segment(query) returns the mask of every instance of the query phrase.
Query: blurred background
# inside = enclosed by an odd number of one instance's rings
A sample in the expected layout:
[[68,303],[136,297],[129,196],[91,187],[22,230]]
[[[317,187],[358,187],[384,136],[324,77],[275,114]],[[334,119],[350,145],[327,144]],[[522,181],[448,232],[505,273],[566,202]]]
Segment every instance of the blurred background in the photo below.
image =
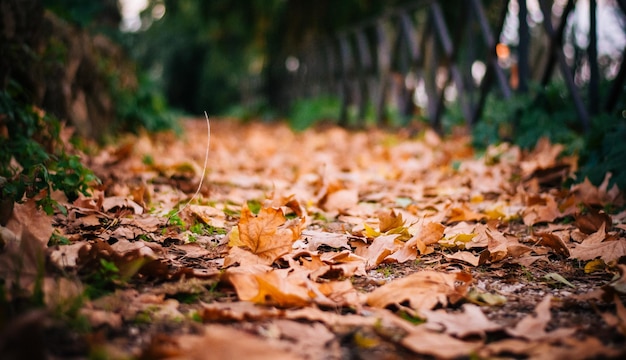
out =
[[626,90],[626,0],[339,0],[97,0],[0,0],[0,184],[3,198],[29,196],[48,186],[51,173],[75,196],[91,176],[66,150],[62,123],[69,123],[76,131],[72,143],[88,138],[107,144],[123,133],[177,129],[182,117],[202,118],[203,113],[239,121],[285,121],[295,130],[304,130],[322,121],[360,129],[378,125],[415,134],[429,125],[444,136],[460,128],[470,132],[476,150],[507,140],[529,149],[543,136],[565,145],[565,153],[579,156],[578,182],[588,176],[596,185],[612,172],[611,182],[626,189]]
[[[110,129],[147,126],[150,130],[165,126],[169,121],[162,118],[168,110],[196,116],[206,111],[214,115],[264,119],[290,117],[296,128],[304,128],[315,120],[293,111],[314,113],[314,117],[348,117],[351,105],[363,108],[352,117],[391,120],[402,125],[417,117],[464,123],[461,118],[478,117],[470,113],[481,110],[485,101],[471,94],[472,88],[497,86],[481,81],[489,75],[493,54],[513,93],[538,83],[544,88],[552,83],[553,73],[558,83],[565,83],[559,71],[543,71],[554,46],[559,46],[580,90],[589,82],[594,69],[600,68],[600,81],[611,82],[618,76],[626,46],[624,0],[493,1],[345,0],[2,0],[3,68],[0,74],[4,89],[14,80],[40,107],[78,126],[84,135],[102,134]],[[432,18],[433,3],[439,8],[454,54],[446,54],[445,43],[427,45],[428,26],[439,26]],[[454,61],[466,84],[438,79],[435,90],[428,92],[428,76],[418,77],[420,65],[426,72],[439,73]],[[386,92],[377,98],[371,88],[368,95],[347,83],[352,72],[361,72],[356,82],[375,72]],[[413,52],[406,60],[401,55],[403,44],[419,41],[422,57],[438,53],[433,65],[420,63]],[[597,18],[594,58],[600,63],[591,67],[587,53],[590,41],[590,3]],[[549,12],[551,26],[561,28],[559,42],[550,43],[550,35],[543,25]],[[475,17],[468,4],[479,4],[486,22],[464,20]],[[415,35],[402,34],[403,28],[395,26],[407,15]],[[372,103],[385,101],[386,109],[364,110],[369,95]],[[446,110],[437,112],[434,93],[441,93]],[[365,40],[373,65],[363,63],[364,54],[360,48]],[[488,26],[494,44],[488,44],[478,27]],[[520,36],[525,37],[522,62],[519,56]],[[464,102],[480,103],[463,113]],[[349,49],[342,49],[341,36],[348,37]],[[388,60],[380,56],[381,47],[386,46]],[[610,111],[621,116],[615,100]],[[623,98],[623,80],[617,85]],[[500,94],[510,95],[500,84]],[[384,35],[372,33],[373,26]],[[390,73],[381,80],[380,72]]]

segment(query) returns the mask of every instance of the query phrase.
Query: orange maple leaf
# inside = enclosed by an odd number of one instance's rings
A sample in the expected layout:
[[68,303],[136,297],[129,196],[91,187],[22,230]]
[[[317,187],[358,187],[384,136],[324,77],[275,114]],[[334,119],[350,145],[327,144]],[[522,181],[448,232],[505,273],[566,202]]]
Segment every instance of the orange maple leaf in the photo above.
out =
[[289,252],[291,249],[293,242],[299,238],[302,230],[302,219],[295,219],[295,221],[287,221],[281,209],[279,208],[267,207],[261,208],[258,215],[254,216],[250,209],[246,206],[242,208],[241,218],[238,225],[238,236],[231,240],[230,245],[246,248],[251,252],[261,258],[268,264],[272,263],[281,256]]

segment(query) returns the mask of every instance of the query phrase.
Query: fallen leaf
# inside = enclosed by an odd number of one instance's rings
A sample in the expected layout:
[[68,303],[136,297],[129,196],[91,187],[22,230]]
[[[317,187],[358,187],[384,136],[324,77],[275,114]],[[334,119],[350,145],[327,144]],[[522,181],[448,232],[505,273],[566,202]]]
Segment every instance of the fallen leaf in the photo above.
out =
[[399,235],[393,234],[391,235],[382,235],[378,237],[373,240],[371,245],[369,246],[365,255],[366,259],[366,269],[371,269],[376,267],[384,261],[388,256],[404,246],[404,243],[396,239]]
[[283,307],[296,307],[310,305],[313,301],[307,281],[300,278],[289,277],[288,272],[277,270],[272,270],[267,272],[257,273],[244,273],[226,272],[225,280],[232,284],[236,291],[239,299],[243,301],[248,301],[259,304],[264,304],[277,305]]
[[276,318],[284,316],[285,310],[275,308],[266,306],[260,306],[248,301],[241,301],[237,302],[229,302],[225,303],[219,302],[215,302],[207,304],[203,302],[200,314],[204,322],[209,322],[239,321],[250,320],[264,320]]
[[272,343],[261,337],[253,335],[247,332],[222,325],[206,325],[203,330],[204,334],[200,335],[182,335],[174,339],[177,348],[174,356],[167,357],[171,359],[204,360],[208,357],[218,359],[238,359],[263,360],[268,359],[281,360],[304,359],[304,356],[288,350],[288,342],[285,342],[281,347],[280,343]]
[[320,231],[314,230],[303,230],[302,233],[302,237],[307,241],[309,250],[317,250],[321,246],[327,246],[334,249],[346,249],[350,250],[350,246],[348,244],[349,239],[347,235],[343,234],[339,234]]
[[358,189],[342,189],[331,193],[327,195],[323,204],[322,208],[327,211],[344,211],[348,209],[352,208],[357,205],[359,198]]
[[463,341],[455,338],[449,335],[428,330],[423,324],[417,327],[401,340],[401,344],[410,350],[417,354],[428,355],[441,359],[451,359],[463,357],[474,352],[477,349],[481,347],[482,343],[478,342]]
[[564,242],[559,236],[552,233],[538,233],[537,235],[541,238],[536,244],[547,246],[553,250],[557,254],[566,257],[570,257],[570,250]]
[[480,349],[477,353],[483,358],[495,358],[506,357],[540,359],[581,359],[614,358],[624,354],[623,352],[606,346],[598,339],[594,337],[587,337],[583,339],[579,339],[574,337],[564,337],[554,341],[530,341],[519,339],[505,339],[488,344]]
[[102,207],[103,211],[108,212],[115,209],[123,209],[127,208],[132,210],[134,214],[143,214],[144,210],[142,206],[131,200],[126,197],[120,196],[115,196],[111,197],[105,197],[102,203]]
[[507,328],[505,332],[514,337],[521,338],[533,341],[541,340],[558,339],[573,335],[577,330],[573,328],[561,328],[548,332],[545,330],[551,319],[550,309],[552,298],[549,294],[535,307],[535,314],[528,315],[518,322],[514,328]]
[[489,252],[482,252],[480,256],[477,256],[472,253],[468,251],[458,251],[454,253],[449,255],[446,254],[445,257],[450,260],[457,261],[468,264],[474,266],[478,266],[484,264],[488,260],[488,256]]
[[622,264],[617,264],[617,268],[619,272],[612,280],[612,281],[607,284],[606,287],[615,291],[620,294],[626,294],[626,265]]
[[472,287],[467,294],[466,297],[467,300],[475,304],[483,306],[485,305],[490,306],[498,306],[503,305],[507,302],[507,298],[502,295],[488,292]]
[[577,213],[574,216],[576,225],[580,230],[582,232],[586,234],[591,234],[597,232],[603,224],[605,229],[611,229],[612,225],[612,220],[610,216],[606,213],[602,211],[592,208],[590,208],[585,214]]
[[577,198],[577,203],[581,203],[591,205],[603,206],[607,204],[612,204],[618,206],[624,205],[624,195],[615,184],[611,189],[608,189],[608,184],[612,174],[606,173],[602,185],[598,186],[593,185],[586,176],[582,183],[571,185],[570,193]]
[[456,287],[455,283],[459,278],[458,274],[452,274],[433,271],[421,271],[402,278],[396,279],[389,283],[378,288],[368,295],[366,300],[367,304],[374,307],[385,308],[392,305],[397,307],[402,308],[405,301],[410,308],[420,314],[424,311],[433,309],[436,305],[446,306],[450,303],[455,303],[463,297],[466,291],[464,286],[468,281],[461,281],[464,285]]
[[576,245],[577,246],[570,251],[570,258],[581,260],[592,260],[598,258],[602,259],[606,263],[616,260],[623,256],[626,256],[626,238],[620,238],[612,240],[608,240],[604,225],[604,223],[597,232],[590,235],[581,243]]
[[551,222],[562,216],[562,214],[558,207],[557,203],[553,196],[549,194],[543,194],[545,195],[531,197],[527,205],[522,214],[524,225],[531,226],[540,223],[547,222]]
[[484,339],[487,332],[493,332],[502,329],[501,326],[489,320],[481,310],[479,306],[472,304],[464,304],[462,307],[463,312],[459,313],[449,313],[444,310],[426,311],[422,313],[427,320],[426,327],[439,332],[442,326],[444,333],[460,338],[465,338],[471,335],[477,335]]
[[380,212],[378,216],[379,220],[379,228],[381,233],[386,233],[395,229],[402,228],[404,227],[405,222],[402,217],[402,214],[396,214],[393,209],[389,212]]
[[450,207],[447,214],[448,218],[447,223],[453,223],[463,221],[479,221],[486,218],[485,214],[478,213],[470,209],[466,203],[462,203],[462,204]]
[[561,275],[557,273],[553,272],[546,274],[543,277],[543,278],[550,281],[555,281],[570,287],[572,288],[576,288],[575,286]]
[[13,293],[18,294],[23,291],[27,294],[32,294],[44,273],[45,263],[45,251],[48,242],[53,232],[51,217],[47,216],[43,211],[38,209],[35,200],[31,199],[22,204],[16,203],[13,208],[13,212],[1,234],[6,244],[0,254],[0,278],[4,279],[4,288],[10,290],[7,295],[11,298]]
[[306,354],[306,359],[317,360],[336,358],[340,358],[342,354],[340,347],[339,339],[327,327],[320,323],[305,324],[300,322],[284,319],[274,320],[269,326],[275,326],[277,330],[276,338],[289,342],[289,350],[298,354]]
[[287,221],[281,209],[266,207],[260,209],[258,216],[254,216],[248,207],[244,206],[241,213],[241,218],[238,225],[239,235],[237,239],[228,244],[232,247],[243,247],[248,249],[268,264],[272,263],[281,256],[284,255],[290,251],[294,242],[300,237],[302,223],[299,218],[294,221]]

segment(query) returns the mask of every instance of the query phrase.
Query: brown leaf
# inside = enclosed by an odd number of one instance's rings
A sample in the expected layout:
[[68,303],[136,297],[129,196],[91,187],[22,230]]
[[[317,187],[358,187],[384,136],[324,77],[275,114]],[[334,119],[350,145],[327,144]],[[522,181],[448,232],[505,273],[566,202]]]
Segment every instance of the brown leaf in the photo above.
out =
[[556,201],[551,194],[541,196],[531,197],[527,206],[523,211],[523,221],[525,225],[530,226],[544,222],[551,222],[562,216],[561,212]]
[[328,194],[323,205],[323,209],[327,211],[344,211],[353,207],[357,205],[359,198],[358,189],[342,189]]
[[474,255],[474,254],[468,251],[458,251],[449,255],[445,255],[446,258],[454,261],[458,261],[469,264],[473,266],[478,266],[484,264],[488,260],[488,256],[489,252],[483,252],[478,256]]
[[176,355],[168,357],[168,359],[204,360],[208,358],[223,359],[246,359],[255,360],[268,359],[281,360],[304,359],[302,355],[289,351],[287,343],[282,346],[279,344],[268,342],[268,340],[251,334],[247,332],[222,325],[209,325],[205,326],[203,335],[183,335],[174,339],[177,346]]
[[502,327],[488,319],[481,310],[479,306],[472,304],[464,304],[462,307],[463,313],[449,313],[442,309],[433,311],[424,311],[423,314],[427,320],[426,327],[435,330],[440,330],[439,326],[443,327],[445,333],[460,338],[464,338],[470,335],[478,335],[482,338],[486,337],[486,332],[499,331]]
[[368,248],[365,256],[367,260],[366,265],[366,269],[370,269],[374,268],[383,262],[388,255],[392,254],[399,249],[404,246],[403,242],[396,240],[398,236],[396,233],[392,235],[383,235],[379,236],[373,240],[372,244]]
[[606,212],[591,208],[587,213],[583,214],[578,213],[574,216],[577,227],[585,234],[591,234],[597,232],[604,223],[605,229],[612,229],[612,219]]
[[549,332],[545,330],[551,319],[551,315],[550,310],[552,297],[548,295],[536,306],[534,315],[532,314],[528,315],[518,322],[514,328],[505,329],[507,333],[512,336],[533,341],[539,340],[556,339],[573,335],[577,329],[571,328],[562,328]]
[[592,205],[603,206],[607,204],[613,204],[617,206],[620,206],[624,204],[624,194],[619,189],[616,184],[610,189],[608,189],[608,184],[611,177],[611,173],[607,173],[602,184],[598,187],[594,185],[586,178],[582,183],[576,184],[571,187],[570,191],[576,198],[578,203],[582,203],[588,205]]
[[234,286],[240,300],[244,301],[248,301],[259,304],[272,304],[284,307],[296,307],[309,305],[313,300],[310,295],[307,281],[299,278],[289,277],[287,272],[276,270],[260,273],[228,273],[226,280]]
[[620,351],[606,346],[598,339],[594,337],[588,337],[581,340],[575,337],[564,337],[555,341],[530,341],[519,339],[506,339],[489,344],[480,349],[478,353],[481,358],[498,358],[502,357],[511,358],[550,359],[585,359],[608,358],[614,358],[620,356]]
[[425,355],[429,355],[441,359],[451,359],[464,357],[472,353],[483,344],[480,342],[472,342],[459,340],[449,335],[428,330],[423,324],[417,327],[401,340],[401,344],[410,350],[418,354]]
[[[460,277],[456,274],[451,274],[432,271],[421,271],[402,278],[396,279],[389,283],[378,288],[368,295],[367,300],[367,304],[374,307],[384,308],[391,305],[402,307],[402,304],[406,302],[411,309],[415,310],[418,314],[423,311],[430,310],[438,305],[446,306],[449,303],[454,303],[460,299],[465,293],[465,288],[462,286],[458,287],[454,284]],[[467,280],[462,282],[467,285]]]
[[626,239],[622,238],[616,239],[608,239],[605,230],[604,223],[597,232],[588,236],[584,241],[571,250],[571,254],[570,258],[582,260],[592,260],[596,258],[601,258],[606,263],[608,263],[626,255]]
[[487,218],[485,214],[478,213],[472,210],[468,207],[467,203],[464,203],[451,207],[448,212],[448,218],[447,223],[453,223],[463,221],[478,221]]
[[284,315],[285,310],[264,306],[259,306],[251,302],[243,301],[237,302],[229,302],[225,303],[219,302],[214,302],[209,304],[203,303],[200,315],[205,322],[218,322],[233,321],[256,320],[265,320],[278,317]]
[[537,142],[536,146],[530,154],[521,162],[520,166],[523,172],[523,176],[527,177],[537,170],[549,169],[557,164],[557,158],[564,148],[564,146],[560,144],[551,144],[550,140],[546,137],[542,137]]
[[302,230],[302,235],[308,243],[309,250],[317,250],[321,246],[327,246],[335,249],[339,249],[344,248],[349,250],[351,248],[348,244],[349,239],[347,235],[343,234],[338,234],[315,230]]
[[567,246],[564,242],[559,236],[552,233],[539,233],[537,234],[540,238],[537,244],[547,246],[553,250],[556,254],[565,257],[570,257],[570,252]]
[[287,222],[281,209],[266,207],[260,209],[258,216],[254,216],[248,207],[244,206],[242,210],[241,217],[238,225],[239,235],[238,240],[232,243],[231,246],[238,246],[246,248],[269,264],[273,263],[277,259],[290,251],[295,240],[299,239],[301,232],[301,222],[299,218],[295,221]]
[[23,291],[27,294],[34,292],[38,279],[42,278],[45,265],[45,249],[52,233],[51,218],[37,208],[34,200],[30,199],[23,204],[15,204],[12,215],[0,234],[6,243],[0,254],[0,278],[4,279],[6,289],[12,289],[7,296],[11,297],[12,290]]
[[402,218],[402,214],[396,214],[393,209],[389,212],[381,212],[378,214],[379,222],[379,229],[381,233],[385,233],[394,229],[404,227],[404,221]]
[[128,208],[132,210],[134,214],[142,214],[144,210],[142,206],[131,200],[125,197],[119,196],[115,196],[113,197],[109,197],[105,198],[102,204],[103,211],[108,212],[115,209],[121,209]]

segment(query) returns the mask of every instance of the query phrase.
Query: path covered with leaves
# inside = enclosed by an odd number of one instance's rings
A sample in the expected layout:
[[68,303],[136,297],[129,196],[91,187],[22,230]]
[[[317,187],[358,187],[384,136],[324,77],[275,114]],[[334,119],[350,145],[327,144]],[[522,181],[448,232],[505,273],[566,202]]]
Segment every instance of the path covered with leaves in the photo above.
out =
[[623,193],[604,184],[597,187],[588,182],[562,188],[561,183],[575,171],[575,159],[560,157],[561,147],[542,140],[530,154],[506,144],[489,148],[483,156],[475,154],[463,136],[443,141],[429,130],[412,137],[375,130],[352,132],[332,127],[293,134],[285,125],[213,121],[207,169],[199,196],[183,209],[200,184],[206,148],[206,123],[189,120],[181,137],[165,134],[127,138],[84,159],[103,181],[90,197],[79,198],[53,217],[42,216],[31,203],[16,205],[12,219],[3,230],[0,269],[10,300],[11,306],[40,299],[46,310],[28,312],[5,325],[0,351],[33,351],[35,341],[46,353],[62,358],[78,357],[204,359],[292,359],[509,358],[618,358],[626,355],[626,216]]

